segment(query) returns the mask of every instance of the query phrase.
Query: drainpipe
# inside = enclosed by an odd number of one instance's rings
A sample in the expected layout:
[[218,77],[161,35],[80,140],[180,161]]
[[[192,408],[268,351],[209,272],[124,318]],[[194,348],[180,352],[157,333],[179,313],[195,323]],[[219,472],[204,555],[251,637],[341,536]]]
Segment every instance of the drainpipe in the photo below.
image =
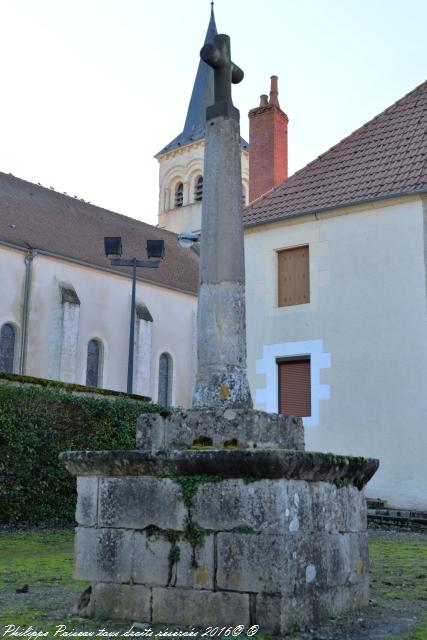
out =
[[19,369],[18,371],[22,376],[25,372],[26,358],[28,331],[29,309],[29,304],[31,288],[31,267],[33,259],[37,254],[36,250],[29,248],[25,256],[24,263],[25,261],[25,272],[22,319],[22,325],[20,346]]

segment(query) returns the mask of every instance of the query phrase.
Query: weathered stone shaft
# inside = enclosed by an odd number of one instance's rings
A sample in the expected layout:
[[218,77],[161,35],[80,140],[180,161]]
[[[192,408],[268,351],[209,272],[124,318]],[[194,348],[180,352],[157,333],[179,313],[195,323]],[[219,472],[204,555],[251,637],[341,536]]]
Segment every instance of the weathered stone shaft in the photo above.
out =
[[200,280],[198,318],[198,367],[193,406],[207,408],[225,406],[240,408],[251,407],[252,403],[246,373],[245,284],[241,176],[238,111],[234,109],[234,118],[219,117],[208,121],[206,134],[202,223]]

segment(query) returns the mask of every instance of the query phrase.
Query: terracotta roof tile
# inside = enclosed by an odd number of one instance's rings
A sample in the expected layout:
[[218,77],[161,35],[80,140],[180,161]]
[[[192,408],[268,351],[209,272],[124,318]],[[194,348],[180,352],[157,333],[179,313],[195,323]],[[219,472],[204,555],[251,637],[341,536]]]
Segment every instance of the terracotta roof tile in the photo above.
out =
[[25,248],[31,247],[66,258],[70,258],[124,273],[130,273],[130,269],[122,267],[112,267],[104,254],[103,240],[104,236],[121,236],[125,252],[124,257],[145,259],[146,255],[146,240],[163,238],[165,242],[165,258],[158,269],[138,269],[138,278],[152,283],[192,293],[197,293],[198,283],[198,256],[193,252],[180,247],[175,234],[125,216],[110,211],[0,172],[0,240]]
[[289,178],[280,185],[249,205],[244,212],[244,219],[247,226],[357,203],[373,199],[408,193],[427,192],[427,80],[387,109]]

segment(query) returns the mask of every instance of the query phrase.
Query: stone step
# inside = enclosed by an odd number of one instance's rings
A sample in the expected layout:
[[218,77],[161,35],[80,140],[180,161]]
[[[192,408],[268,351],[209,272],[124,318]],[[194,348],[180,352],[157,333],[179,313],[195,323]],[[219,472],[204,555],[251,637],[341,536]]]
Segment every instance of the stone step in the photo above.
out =
[[391,527],[400,527],[418,531],[427,531],[427,511],[421,511],[401,509],[379,508],[368,508],[367,513],[368,519],[368,523],[374,523],[380,525]]
[[382,509],[387,508],[387,503],[379,498],[374,499],[370,498],[367,498],[366,503],[367,501],[367,508],[370,509]]

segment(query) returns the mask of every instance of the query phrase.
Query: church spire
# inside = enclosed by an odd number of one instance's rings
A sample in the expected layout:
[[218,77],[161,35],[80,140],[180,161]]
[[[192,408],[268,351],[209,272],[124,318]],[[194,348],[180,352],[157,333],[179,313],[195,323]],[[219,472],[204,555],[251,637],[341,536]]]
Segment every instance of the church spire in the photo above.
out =
[[[213,103],[213,71],[204,61],[200,59],[192,92],[183,131],[171,142],[162,149],[158,155],[162,154],[184,145],[205,137],[205,119],[206,107]],[[210,19],[205,37],[204,44],[213,42],[214,38],[217,34],[217,30],[214,13],[214,4],[212,0],[211,5]]]

